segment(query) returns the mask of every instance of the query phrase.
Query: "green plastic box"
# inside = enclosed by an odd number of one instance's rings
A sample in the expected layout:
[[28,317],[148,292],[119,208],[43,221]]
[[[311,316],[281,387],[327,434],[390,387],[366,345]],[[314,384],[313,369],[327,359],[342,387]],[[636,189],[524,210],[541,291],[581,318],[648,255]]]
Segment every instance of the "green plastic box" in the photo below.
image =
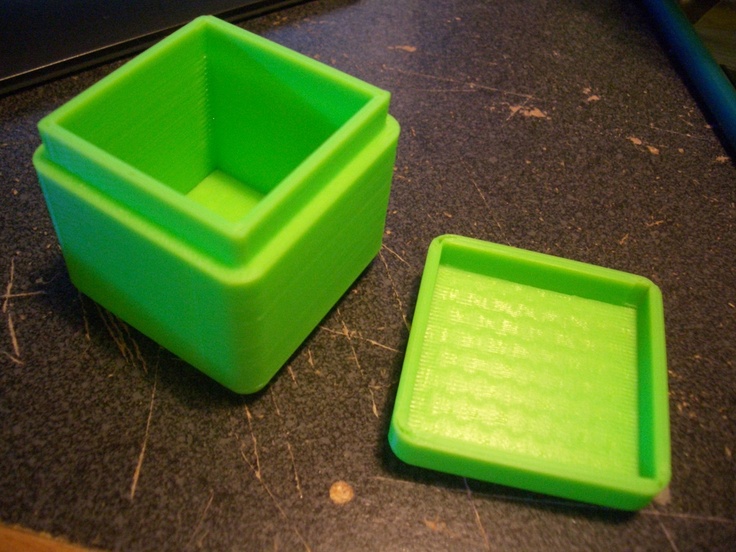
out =
[[399,129],[395,120],[388,115],[389,93],[215,18],[202,16],[169,36],[39,122],[42,144],[33,158],[72,281],[84,293],[203,372],[239,394],[262,389],[377,254],[381,244]]
[[621,509],[640,509],[668,485],[671,473],[667,379],[662,298],[658,287],[643,277],[501,245],[450,235],[435,239],[429,249],[388,438],[395,455],[410,464],[515,487]]

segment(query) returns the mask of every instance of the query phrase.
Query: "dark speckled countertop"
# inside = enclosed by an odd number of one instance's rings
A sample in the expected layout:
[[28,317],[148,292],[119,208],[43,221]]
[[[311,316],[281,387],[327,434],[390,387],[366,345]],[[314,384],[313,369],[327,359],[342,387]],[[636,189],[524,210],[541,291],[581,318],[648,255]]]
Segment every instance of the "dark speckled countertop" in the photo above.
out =
[[[4,294],[0,335],[0,521],[55,535],[86,546],[112,550],[593,550],[728,550],[736,538],[736,167],[656,37],[638,2],[623,0],[496,2],[393,0],[317,1],[243,23],[244,27],[393,92],[391,112],[403,125],[382,251],[264,392],[249,397],[234,396],[78,294],[70,283],[31,162],[39,119],[120,65],[119,61],[0,99],[0,285]],[[621,513],[406,466],[391,454],[386,436],[414,305],[426,250],[432,238],[443,233],[462,234],[632,272],[655,280],[664,294],[668,346],[673,475],[669,496],[637,513]],[[328,492],[335,481],[345,481],[354,491],[353,500],[337,506]]]

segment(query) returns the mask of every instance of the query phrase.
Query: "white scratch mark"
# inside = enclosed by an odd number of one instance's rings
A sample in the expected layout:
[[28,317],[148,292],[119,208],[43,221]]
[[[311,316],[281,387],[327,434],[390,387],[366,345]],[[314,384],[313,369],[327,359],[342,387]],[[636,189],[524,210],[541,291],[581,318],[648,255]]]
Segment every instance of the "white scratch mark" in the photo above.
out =
[[387,273],[388,278],[393,291],[394,296],[398,304],[401,315],[404,323],[407,330],[410,330],[410,325],[407,319],[404,311],[404,307],[398,292],[394,281],[383,253],[379,250],[379,256],[384,266]]
[[246,417],[252,441],[254,457],[256,462],[254,471],[256,476],[259,481],[262,481],[262,475],[260,459],[258,451],[257,439],[253,430],[252,421],[252,416],[250,411],[247,405],[245,405],[245,409]]
[[91,341],[90,332],[90,328],[87,314],[86,309],[84,305],[84,300],[82,296],[81,292],[78,292],[78,297],[82,311],[82,314],[85,331],[85,336],[87,341]]
[[303,493],[300,478],[297,470],[296,463],[292,448],[288,438],[288,432],[284,426],[284,425],[280,409],[277,402],[273,386],[269,388],[270,394],[275,410],[276,414],[279,419],[279,424],[284,435],[284,438],[291,463],[297,492],[300,498],[303,498]]
[[473,501],[472,492],[470,488],[466,478],[463,478],[463,482],[465,487],[468,499],[473,511],[476,524],[483,539],[485,549],[490,551],[490,543],[488,537],[484,528],[478,511]]
[[445,82],[449,82],[457,84],[463,84],[463,81],[446,77],[442,77],[419,72],[406,70],[384,65],[384,69],[411,76],[417,76],[429,79],[434,80]]
[[121,330],[115,321],[114,315],[102,309],[96,302],[95,305],[102,320],[109,334],[118,348],[119,351],[125,361],[132,363],[132,356],[126,344]]
[[7,312],[7,318],[8,328],[15,357],[20,361],[20,350],[19,345],[16,334],[12,316],[10,312]]
[[12,315],[9,309],[10,299],[14,296],[12,292],[15,274],[14,259],[11,257],[9,280],[7,284],[2,307],[2,312],[7,314],[7,326],[13,349],[13,355],[5,353],[14,363],[21,365],[24,364],[20,358],[20,348],[16,333]]
[[727,524],[732,524],[736,525],[736,519],[732,519],[715,516],[704,516],[695,514],[679,513],[667,513],[652,509],[640,510],[641,515],[650,515],[660,517],[683,519],[712,523]]
[[388,251],[407,266],[411,268],[411,265],[401,256],[395,251],[384,243],[382,243],[382,247]]
[[671,547],[674,552],[679,552],[679,549],[673,539],[669,531],[664,524],[661,518],[658,516],[657,520],[660,527]]
[[401,351],[392,347],[383,344],[374,340],[360,336],[356,336],[360,339],[367,342],[368,343],[375,346],[392,352],[400,353]]
[[[672,134],[683,137],[691,139],[699,140],[700,141],[705,141],[709,139],[705,137],[695,136],[691,134],[675,131],[658,127],[650,123],[647,128],[661,132]],[[644,126],[643,124],[639,126]]]
[[[350,332],[350,337],[355,338],[368,343],[372,345],[389,351],[399,353],[403,351],[391,347],[374,340],[365,337],[353,331],[354,332]],[[321,330],[334,335],[345,336],[344,331],[340,332],[324,326],[320,325],[319,328]]]
[[275,396],[273,389],[273,387],[269,387],[269,393],[271,397],[272,402],[274,406],[277,417],[281,418],[281,412],[279,407],[276,401]]
[[128,338],[133,345],[135,353],[136,358],[139,362],[142,369],[143,369],[144,373],[148,373],[148,367],[144,357],[142,355],[139,347],[130,330],[129,325],[121,321],[121,324]]
[[468,177],[479,195],[487,211],[498,228],[503,241],[507,244],[510,244],[505,234],[503,227],[498,220],[488,201],[477,182],[473,177],[471,169],[464,160],[462,162],[468,173]]
[[[109,334],[113,340],[126,363],[134,367],[140,367],[146,373],[148,373],[148,365],[128,325],[111,312],[103,309],[95,302],[98,312]],[[88,325],[86,322],[86,315],[83,310],[83,315],[85,318],[85,324],[88,338],[89,338]],[[132,345],[132,350],[128,343],[129,341]]]
[[[214,497],[214,490],[212,489],[208,500],[205,506],[193,531],[187,546],[191,546],[198,535],[208,511],[212,504]],[[199,535],[198,544],[201,548],[202,541],[206,534],[206,532],[200,536]]]
[[[359,361],[357,353],[351,338],[350,332],[341,314],[339,309],[337,309],[337,314],[343,328],[343,334],[346,338],[350,347],[354,361],[362,377],[365,378],[365,373]],[[369,384],[368,389],[371,400],[373,414],[376,418],[380,417],[378,411],[373,390]]]
[[472,88],[477,88],[483,90],[500,93],[506,95],[525,98],[526,100],[537,99],[534,95],[514,92],[500,89],[476,83],[471,83],[468,85]]
[[297,491],[300,499],[303,499],[303,492],[299,475],[296,466],[295,458],[293,452],[292,448],[288,439],[286,442],[288,454],[289,454],[292,465],[294,478]]
[[0,351],[0,352],[13,362],[18,365],[23,365],[24,363],[19,359],[9,353],[5,351]]
[[401,90],[414,92],[435,93],[457,93],[476,94],[477,90],[470,88],[418,88],[413,87],[409,88],[404,88]]
[[10,273],[9,280],[6,287],[2,309],[2,313],[7,313],[9,301],[12,294],[12,290],[14,279],[14,258],[11,258]]
[[28,292],[16,293],[6,294],[1,297],[6,300],[17,298],[21,298],[41,295],[45,295],[47,293],[44,291],[35,291],[33,292]]
[[[470,82],[466,80],[456,79],[401,69],[385,65],[383,65],[383,69],[411,76],[416,76],[436,81],[447,82],[463,86],[463,89],[456,91],[469,92],[474,92],[478,90],[482,90],[511,96],[520,97],[527,99],[535,99],[533,95],[513,92],[473,82]],[[431,89],[427,91],[435,91]]]
[[133,475],[130,493],[130,500],[132,501],[135,495],[147,446],[150,430],[158,379],[158,361],[157,363],[154,378],[154,382],[152,390],[147,421],[143,441],[136,468]]
[[340,332],[327,327],[320,324],[319,329],[328,333],[335,335],[343,336],[345,334],[342,332]]
[[255,465],[247,458],[244,449],[242,441],[241,444],[241,456],[246,464],[251,470],[256,478],[270,498],[283,519],[287,521],[307,552],[311,552],[311,548],[295,525],[289,519],[286,512],[270,488],[265,481],[261,470],[260,459],[257,450],[257,441],[253,431],[252,416],[247,405],[245,405],[246,417],[251,436],[254,449]]

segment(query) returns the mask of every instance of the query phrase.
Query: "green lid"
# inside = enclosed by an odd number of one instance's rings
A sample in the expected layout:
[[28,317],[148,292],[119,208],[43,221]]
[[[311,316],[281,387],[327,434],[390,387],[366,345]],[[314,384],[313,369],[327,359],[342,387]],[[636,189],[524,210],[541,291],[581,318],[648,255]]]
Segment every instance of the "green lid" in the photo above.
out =
[[666,360],[662,300],[659,288],[646,278],[569,260],[457,236],[443,236],[434,240],[429,250],[389,434],[390,445],[399,458],[414,465],[539,492],[622,509],[641,509],[668,484],[671,472]]

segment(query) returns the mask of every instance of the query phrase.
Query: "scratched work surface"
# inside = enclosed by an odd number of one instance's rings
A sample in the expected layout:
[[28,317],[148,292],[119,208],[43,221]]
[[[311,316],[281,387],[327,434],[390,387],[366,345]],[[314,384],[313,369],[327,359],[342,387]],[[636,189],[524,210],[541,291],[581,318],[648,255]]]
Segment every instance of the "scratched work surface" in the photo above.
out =
[[[492,550],[541,547],[553,550],[727,550],[736,539],[736,169],[634,0],[459,2],[321,0],[247,22],[242,26],[393,92],[391,111],[403,126],[383,247],[377,258],[264,391],[245,398],[229,393],[77,293],[69,281],[31,163],[40,118],[119,66],[118,62],[0,99],[0,286],[3,292],[0,338],[0,520],[107,550]],[[432,238],[445,232],[466,235],[641,274],[663,289],[668,343],[673,475],[670,496],[636,514],[620,513],[405,466],[388,449],[386,435],[426,250]]]

